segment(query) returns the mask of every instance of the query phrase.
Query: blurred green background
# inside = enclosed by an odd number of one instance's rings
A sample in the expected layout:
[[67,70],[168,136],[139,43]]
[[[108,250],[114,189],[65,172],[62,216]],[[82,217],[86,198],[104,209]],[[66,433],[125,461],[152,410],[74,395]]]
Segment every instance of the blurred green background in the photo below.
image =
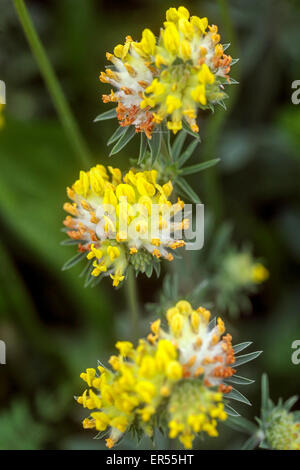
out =
[[[117,126],[116,120],[93,124],[94,117],[107,109],[100,96],[109,89],[98,81],[98,75],[105,65],[105,52],[110,51],[130,33],[137,40],[146,26],[158,33],[166,8],[183,4],[195,15],[208,17],[210,23],[219,24],[223,43],[232,42],[230,53],[241,58],[231,73],[241,84],[231,87],[227,113],[221,110],[213,116],[201,115],[201,144],[193,157],[195,161],[219,157],[222,163],[189,181],[201,197],[207,211],[214,214],[216,232],[226,220],[234,225],[232,242],[238,247],[250,242],[255,256],[262,259],[270,272],[270,278],[251,299],[252,312],[241,311],[239,317],[229,319],[230,331],[234,332],[234,342],[253,340],[255,349],[263,349],[265,353],[242,372],[258,381],[245,392],[253,403],[252,409],[243,404],[236,407],[244,416],[253,417],[259,413],[261,372],[269,372],[272,398],[287,397],[299,391],[300,366],[291,363],[291,343],[300,337],[300,236],[300,121],[299,108],[291,102],[292,82],[300,78],[300,6],[297,0],[228,0],[229,16],[224,11],[225,0],[173,2],[154,0],[103,1],[99,0],[28,0],[27,4],[36,27],[83,133],[90,147],[94,162],[127,168],[129,159],[137,156],[139,139],[135,139],[119,154],[109,159],[106,141]],[[75,253],[73,247],[60,246],[65,187],[72,184],[82,166],[65,135],[35,61],[25,39],[11,0],[1,0],[0,35],[0,79],[7,83],[6,123],[0,134],[0,277],[0,338],[7,344],[7,364],[0,367],[0,449],[102,449],[104,443],[92,439],[94,432],[82,431],[80,421],[85,414],[72,398],[84,390],[79,375],[84,368],[95,366],[98,359],[105,361],[112,349],[116,338],[128,336],[124,288],[115,293],[107,280],[94,289],[84,289],[82,279],[78,278],[80,267],[63,273],[60,266]],[[157,300],[163,279],[139,277],[138,282],[141,305]],[[203,441],[201,448],[236,448],[247,438],[224,428],[220,438]],[[199,256],[199,280],[196,273],[185,281],[191,288],[204,279],[202,262],[207,245]],[[118,448],[135,448],[136,444],[127,437]],[[160,436],[156,446],[163,449],[169,444]],[[149,316],[142,307],[145,329],[149,324]],[[178,270],[188,262],[184,253],[183,264],[175,263]],[[145,440],[139,445],[146,449],[150,444]],[[228,320],[226,311],[217,311]]]

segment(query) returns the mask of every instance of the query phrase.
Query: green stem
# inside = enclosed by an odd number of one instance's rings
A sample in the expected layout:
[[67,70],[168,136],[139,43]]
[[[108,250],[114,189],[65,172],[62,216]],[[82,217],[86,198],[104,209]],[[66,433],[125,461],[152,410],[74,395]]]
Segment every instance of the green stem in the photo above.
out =
[[90,153],[79,129],[77,122],[76,122],[59,83],[43,46],[39,38],[24,2],[24,0],[13,0],[21,24],[28,42],[34,55],[46,84],[63,127],[72,147],[80,162],[80,164],[90,166],[91,160]]
[[128,269],[127,280],[127,296],[128,304],[130,319],[130,323],[131,333],[134,339],[137,339],[139,336],[139,310],[137,290],[137,285],[135,273],[134,268],[130,265]]

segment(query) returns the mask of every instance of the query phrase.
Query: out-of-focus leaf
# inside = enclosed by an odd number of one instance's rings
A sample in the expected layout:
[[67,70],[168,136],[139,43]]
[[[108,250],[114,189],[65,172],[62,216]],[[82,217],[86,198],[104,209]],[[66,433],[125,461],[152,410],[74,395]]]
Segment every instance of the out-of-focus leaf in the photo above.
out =
[[241,416],[239,417],[235,417],[229,416],[224,423],[233,429],[237,431],[246,433],[251,435],[256,432],[257,432],[258,428],[256,425],[247,419]]

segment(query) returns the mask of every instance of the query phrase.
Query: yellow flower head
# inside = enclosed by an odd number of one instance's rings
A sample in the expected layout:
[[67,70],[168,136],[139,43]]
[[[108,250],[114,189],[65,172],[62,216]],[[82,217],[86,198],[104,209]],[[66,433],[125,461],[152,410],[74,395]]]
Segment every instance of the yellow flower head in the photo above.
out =
[[150,420],[165,397],[166,391],[172,388],[173,384],[182,378],[182,367],[176,359],[177,355],[176,347],[170,342],[165,340],[158,341],[156,345],[140,340],[139,346],[135,350],[129,342],[118,342],[116,346],[121,353],[117,356],[112,356],[109,361],[113,371],[100,367],[97,374],[96,369],[87,369],[86,373],[81,374],[81,378],[86,382],[89,388],[77,399],[78,403],[92,411],[90,417],[83,420],[83,428],[88,429],[95,429],[99,431],[104,431],[109,427],[110,433],[107,442],[107,447],[112,447],[133,422],[137,418],[142,429],[149,434],[153,431]]
[[109,432],[107,446],[112,447],[132,424],[151,436],[158,421],[163,428],[168,429],[170,438],[179,438],[186,448],[191,448],[195,434],[202,432],[210,436],[218,436],[217,423],[227,418],[223,396],[230,391],[232,387],[225,385],[224,380],[231,377],[235,372],[231,367],[235,360],[230,335],[223,336],[225,329],[223,321],[219,318],[214,326],[209,323],[210,312],[201,307],[195,311],[187,301],[181,301],[167,311],[168,331],[162,329],[160,319],[153,322],[147,340],[140,340],[136,348],[129,342],[120,342],[116,344],[119,354],[110,358],[109,363],[112,370],[99,366],[98,370],[88,369],[80,375],[88,387],[77,400],[79,404],[91,411],[90,416],[83,421],[83,428]]
[[217,428],[218,420],[225,421],[227,417],[222,400],[222,393],[213,391],[193,380],[186,380],[181,386],[176,388],[173,393],[169,402],[168,409],[169,420],[168,424],[169,430],[169,437],[174,438],[178,437],[185,447],[191,449],[193,441],[196,435],[201,432],[207,433],[211,437],[217,437],[218,433]]
[[100,74],[100,81],[109,83],[118,89],[116,93],[112,91],[110,95],[103,95],[104,102],[112,101],[118,103],[117,114],[122,126],[135,125],[137,131],[144,131],[149,139],[155,126],[165,120],[169,129],[175,133],[182,129],[182,120],[186,121],[194,132],[198,132],[196,121],[198,109],[209,109],[215,104],[222,101],[226,96],[223,85],[230,82],[229,75],[232,62],[232,57],[226,55],[221,44],[217,26],[209,26],[207,18],[191,17],[189,11],[183,7],[167,9],[166,18],[158,39],[154,35],[149,29],[144,29],[141,42],[134,42],[131,37],[127,38],[125,44],[117,46],[114,50],[114,54],[107,54],[107,58],[113,63],[114,70],[108,69]]
[[241,287],[253,284],[259,284],[265,281],[269,278],[269,272],[266,267],[262,264],[254,260],[250,252],[244,251],[246,252],[235,253],[237,252],[229,252],[225,257],[223,263],[223,270],[222,272],[227,281],[230,280],[233,287]]
[[221,318],[218,318],[216,322],[210,322],[211,313],[206,309],[200,306],[197,310],[194,310],[189,302],[185,301],[179,301],[176,305],[168,310],[166,314],[168,325],[168,332],[160,327],[156,332],[156,338],[164,338],[176,343],[179,353],[179,360],[183,367],[183,376],[186,378],[194,378],[201,377],[207,387],[218,387],[219,391],[225,393],[231,391],[232,387],[227,386],[223,383],[224,379],[231,377],[236,372],[232,367],[235,361],[234,352],[231,341],[232,337],[228,334],[224,336],[225,330],[225,325]]
[[300,450],[300,422],[296,422],[294,419],[293,413],[289,413],[283,409],[275,409],[272,413],[268,420],[268,425],[266,435],[267,440],[272,449],[277,450]]
[[[85,172],[81,170],[79,178],[72,187],[67,189],[67,193],[72,202],[65,203],[64,208],[69,214],[64,221],[68,236],[78,242],[79,252],[86,253],[91,265],[91,275],[95,277],[102,276],[110,276],[115,287],[123,281],[129,264],[133,265],[136,271],[145,272],[148,267],[159,263],[159,258],[173,259],[171,252],[184,244],[183,240],[176,238],[176,234],[184,228],[186,220],[178,223],[178,216],[184,205],[182,201],[172,204],[168,198],[172,191],[171,181],[161,186],[157,182],[157,174],[156,170],[142,171],[131,170],[122,177],[120,169],[98,165]],[[177,213],[176,222],[173,218]]]

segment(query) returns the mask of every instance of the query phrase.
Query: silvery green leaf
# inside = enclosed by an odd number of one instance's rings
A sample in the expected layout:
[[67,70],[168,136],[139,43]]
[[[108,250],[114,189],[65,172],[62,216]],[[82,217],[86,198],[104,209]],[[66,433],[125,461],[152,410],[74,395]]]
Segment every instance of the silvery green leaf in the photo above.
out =
[[264,449],[271,449],[266,440],[262,441],[259,445],[259,448]]
[[224,409],[226,413],[230,416],[237,417],[241,415],[229,405],[227,404],[226,403]]
[[127,129],[128,128],[119,126],[112,135],[107,142],[107,147],[116,141],[126,132]]
[[186,161],[191,157],[196,147],[199,143],[199,141],[198,139],[194,139],[189,145],[186,150],[182,153],[178,160],[178,166],[179,168],[183,166]]
[[187,184],[186,180],[180,177],[176,179],[175,184],[177,186],[189,197],[191,201],[195,203],[199,203],[201,202],[198,196],[188,183]]
[[232,59],[232,61],[230,65],[232,66],[239,62],[240,59],[238,58],[234,59]]
[[218,101],[218,103],[226,112],[227,108],[225,102],[223,100],[219,100],[221,101]]
[[228,383],[233,383],[239,385],[249,385],[255,382],[255,381],[250,379],[239,376],[234,375],[231,377],[229,377],[225,379],[225,382]]
[[252,450],[256,448],[259,442],[257,436],[255,435],[253,435],[246,441],[244,445],[243,445],[241,450]]
[[153,266],[157,276],[157,278],[159,278],[161,270],[161,263],[157,262],[159,263],[155,263]]
[[148,139],[148,143],[151,151],[152,161],[153,162],[155,162],[160,153],[162,139],[162,135],[160,130],[158,131],[153,133],[151,139]]
[[89,260],[91,261],[87,262],[84,268],[80,274],[79,275],[80,278],[86,275],[87,273],[90,269],[92,265],[93,261],[94,260]]
[[146,275],[149,279],[152,275],[153,269],[153,264],[149,264],[146,269],[145,272]]
[[229,82],[231,84],[239,84],[239,82],[234,79],[230,77]]
[[181,130],[176,137],[172,146],[172,157],[173,161],[176,161],[178,158],[180,154],[186,138],[187,134],[185,131],[186,130]]
[[246,404],[250,406],[252,406],[250,401],[240,392],[237,390],[233,388],[232,389],[229,393],[226,394],[226,398],[230,398],[229,399],[238,401]]
[[229,416],[224,423],[233,429],[237,431],[243,432],[247,433],[251,435],[257,432],[258,431],[258,427],[253,423],[247,419],[242,417],[243,416],[235,417]]
[[294,411],[293,413],[294,421],[300,421],[300,411]]
[[221,159],[217,158],[208,161],[193,165],[189,167],[187,167],[181,170],[180,174],[183,175],[188,175],[200,172],[211,167],[216,165],[220,160]]
[[116,109],[115,108],[98,115],[94,120],[94,122],[98,122],[100,121],[112,119],[116,117],[117,116],[116,111]]
[[262,413],[264,414],[269,408],[268,402],[269,398],[269,383],[267,374],[264,373],[262,376],[261,383],[261,395],[262,393],[261,403]]
[[73,245],[78,245],[80,243],[84,242],[84,240],[76,240],[69,238],[67,239],[66,239],[60,242],[60,245],[64,246]]
[[293,407],[298,400],[300,398],[297,396],[293,396],[289,398],[284,404],[284,408],[288,411]]
[[234,365],[235,368],[241,365],[251,361],[257,358],[263,351],[258,351],[251,353],[247,354],[237,357],[235,362]]
[[141,164],[143,161],[144,160],[147,148],[147,138],[144,132],[141,132],[140,135],[140,146],[139,153],[138,164]]
[[253,343],[251,342],[242,342],[244,343],[240,343],[234,346],[233,345],[234,353],[237,354],[243,350],[245,349]]
[[86,253],[79,253],[70,259],[63,265],[62,270],[63,271],[67,270],[71,268],[78,263],[84,258],[86,257]]
[[224,53],[229,47],[230,47],[231,43],[227,43],[223,45],[222,45]]
[[122,135],[118,141],[112,149],[109,155],[110,156],[111,156],[117,153],[125,147],[134,136],[136,132],[135,131],[135,127],[133,126],[129,126],[131,127],[127,127],[127,129],[125,133],[123,134]]

